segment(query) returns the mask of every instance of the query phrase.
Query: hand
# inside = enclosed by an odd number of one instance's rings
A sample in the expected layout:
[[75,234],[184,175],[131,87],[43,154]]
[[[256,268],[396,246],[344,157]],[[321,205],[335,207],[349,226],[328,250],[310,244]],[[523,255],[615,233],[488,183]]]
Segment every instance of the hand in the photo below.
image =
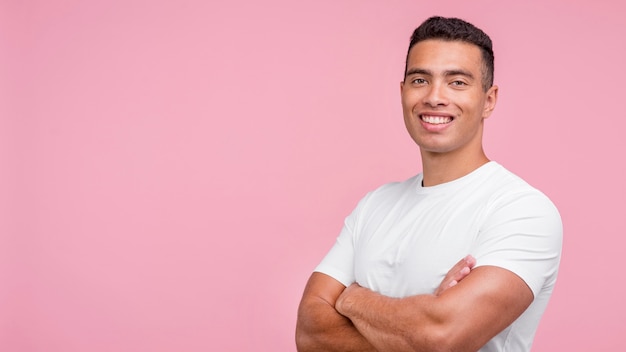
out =
[[434,293],[437,296],[441,295],[444,291],[456,285],[468,275],[476,263],[476,259],[472,256],[468,255],[453,266],[448,272]]
[[345,315],[346,310],[348,309],[348,305],[351,304],[350,298],[362,287],[358,284],[354,283],[347,287],[346,287],[337,299],[335,303],[335,308],[340,314]]

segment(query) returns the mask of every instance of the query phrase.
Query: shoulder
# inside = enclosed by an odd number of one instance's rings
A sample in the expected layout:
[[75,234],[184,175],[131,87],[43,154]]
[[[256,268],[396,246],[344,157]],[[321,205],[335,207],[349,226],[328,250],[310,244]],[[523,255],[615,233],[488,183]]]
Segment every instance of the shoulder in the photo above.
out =
[[495,236],[499,238],[503,233],[516,234],[516,238],[525,237],[524,241],[531,237],[545,241],[552,248],[560,248],[563,230],[562,220],[558,209],[548,196],[518,176],[501,166],[496,164],[483,186],[486,192],[483,216],[482,236]]
[[495,163],[490,171],[487,185],[492,191],[491,197],[493,202],[502,205],[507,205],[511,203],[515,203],[521,206],[536,207],[554,212],[558,215],[558,211],[556,207],[549,197],[541,191],[531,185],[519,176],[515,174],[499,164]]
[[495,172],[490,187],[491,192],[482,223],[475,254],[478,261],[477,266],[497,266],[513,272],[524,280],[536,296],[545,285],[552,286],[556,278],[561,254],[563,230],[561,218],[557,208],[546,195],[503,167],[499,167]]
[[375,189],[367,193],[365,197],[361,201],[361,203],[368,204],[375,204],[377,205],[397,202],[404,198],[412,197],[421,181],[423,175],[419,174],[403,181],[390,182],[382,185]]
[[416,187],[421,181],[421,174],[399,182],[392,182],[384,184],[369,192],[360,200],[355,208],[348,218],[354,221],[364,218],[368,218],[375,214],[379,214],[384,213],[397,204],[408,201],[413,197]]

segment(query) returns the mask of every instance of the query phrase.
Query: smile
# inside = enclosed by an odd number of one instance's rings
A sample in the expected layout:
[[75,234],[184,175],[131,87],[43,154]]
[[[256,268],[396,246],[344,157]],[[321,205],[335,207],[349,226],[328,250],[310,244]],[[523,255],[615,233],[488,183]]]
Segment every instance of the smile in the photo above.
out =
[[432,124],[446,124],[451,122],[452,118],[448,116],[436,116],[424,115],[420,115],[421,120],[427,123]]

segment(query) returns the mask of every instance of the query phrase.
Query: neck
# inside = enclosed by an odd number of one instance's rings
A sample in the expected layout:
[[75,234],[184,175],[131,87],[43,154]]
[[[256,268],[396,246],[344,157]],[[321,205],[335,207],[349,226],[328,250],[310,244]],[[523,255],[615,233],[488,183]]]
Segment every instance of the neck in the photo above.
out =
[[423,185],[427,187],[436,185],[452,181],[467,175],[486,163],[490,161],[485,154],[481,147],[474,155],[467,155],[467,153],[434,153],[425,151],[421,151],[423,171]]

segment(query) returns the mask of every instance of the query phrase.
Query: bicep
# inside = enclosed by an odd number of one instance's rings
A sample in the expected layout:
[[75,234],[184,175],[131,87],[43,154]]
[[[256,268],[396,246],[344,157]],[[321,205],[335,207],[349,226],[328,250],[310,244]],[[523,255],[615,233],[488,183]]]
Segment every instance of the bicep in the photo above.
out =
[[476,268],[462,281],[454,287],[444,292],[439,298],[438,310],[447,323],[445,327],[447,336],[465,347],[473,346],[478,349],[516,320],[529,306],[533,300],[533,293],[526,283],[519,276],[508,270],[493,266],[485,266]]
[[332,307],[334,307],[336,300],[346,287],[342,283],[330,276],[319,272],[313,272],[308,281],[304,290],[302,301],[309,300],[319,300],[325,302]]

